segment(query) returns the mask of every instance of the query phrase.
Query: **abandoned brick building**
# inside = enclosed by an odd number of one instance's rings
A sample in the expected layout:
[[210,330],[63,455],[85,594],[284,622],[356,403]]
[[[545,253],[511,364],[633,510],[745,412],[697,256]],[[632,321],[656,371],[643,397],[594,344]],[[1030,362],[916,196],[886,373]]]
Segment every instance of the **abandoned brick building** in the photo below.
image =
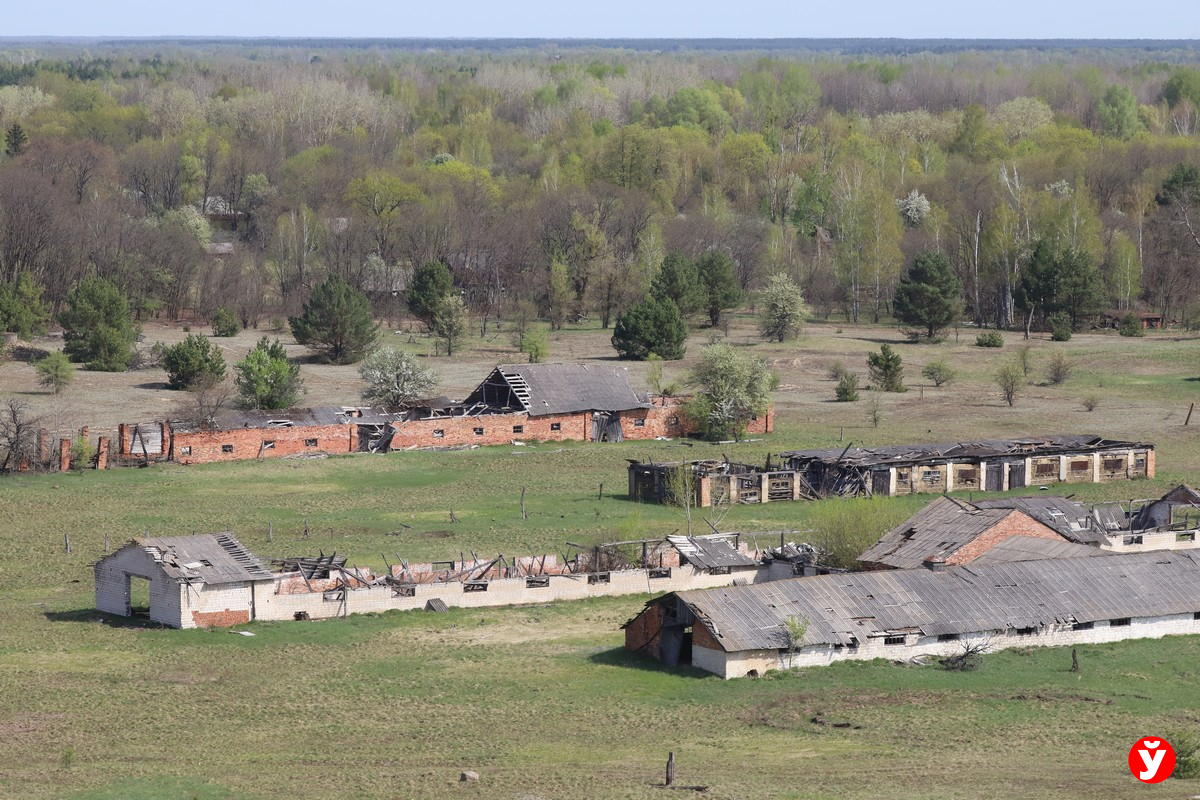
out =
[[839,496],[888,496],[923,493],[941,493],[964,490],[999,491],[1060,483],[1096,483],[1155,476],[1155,452],[1152,444],[1111,440],[1092,435],[1060,435],[1017,439],[865,448],[834,448],[781,452],[778,465],[759,466],[725,461],[705,461],[657,464],[630,460],[628,471],[630,497],[664,503],[670,490],[671,474],[681,469],[688,471],[686,484],[696,506],[705,507],[722,503],[755,503]]
[[761,674],[769,670],[824,665],[843,660],[908,659],[918,656],[957,656],[970,644],[990,651],[1012,647],[1068,645],[1200,633],[1200,552],[1160,552],[1103,555],[950,567],[943,562],[930,569],[892,570],[795,578],[753,585],[671,593],[651,600],[640,614],[625,624],[626,648],[669,665],[688,664],[726,678]]
[[1154,550],[1196,549],[1200,517],[1200,495],[1188,487],[1180,486],[1156,500],[1086,504],[1064,497],[1042,495],[975,500],[971,502],[942,496],[890,531],[858,557],[865,569],[909,569],[940,561],[950,565],[1086,555],[1104,551],[1127,552]]
[[[461,403],[444,398],[419,402],[410,408],[395,410],[349,406],[327,406],[269,411],[242,411],[221,413],[207,425],[177,421],[119,425],[113,464],[171,461],[187,464],[223,461],[439,447],[504,444],[517,440],[546,441],[616,441],[680,436],[686,432],[682,412],[683,399],[639,394],[632,389],[625,368],[583,364],[498,365]],[[773,410],[750,424],[753,432],[764,433],[773,430]]]

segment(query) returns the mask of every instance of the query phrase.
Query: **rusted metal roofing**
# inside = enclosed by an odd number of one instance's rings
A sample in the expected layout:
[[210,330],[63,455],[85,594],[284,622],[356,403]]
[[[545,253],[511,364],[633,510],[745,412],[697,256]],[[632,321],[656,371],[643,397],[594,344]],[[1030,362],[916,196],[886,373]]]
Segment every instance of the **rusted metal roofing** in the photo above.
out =
[[464,404],[485,400],[483,390],[484,385],[495,384],[499,378],[507,383],[530,416],[591,411],[619,411],[648,407],[632,389],[626,369],[590,364],[553,363],[549,364],[531,364],[499,365],[487,379],[465,400]]
[[667,536],[668,541],[691,563],[703,569],[726,568],[749,566],[756,566],[758,562],[738,551],[728,537],[709,537]]
[[[918,631],[924,635],[960,634],[1111,619],[1200,612],[1200,552],[1161,551],[956,567],[939,572],[924,569],[865,572],[788,579],[768,583],[681,592],[675,595],[708,629],[727,652],[788,647],[786,623],[791,618],[809,623],[802,644],[851,645],[898,631]],[[671,602],[669,595],[651,602]]]
[[221,533],[171,537],[154,537],[135,539],[134,543],[144,548],[159,564],[168,576],[189,583],[221,584],[238,582],[268,580],[273,579],[273,574],[265,564],[236,540],[230,531]]
[[810,462],[834,463],[861,467],[889,466],[958,460],[980,460],[1010,456],[1044,455],[1117,449],[1142,449],[1153,448],[1152,444],[1109,440],[1090,434],[1076,435],[1057,435],[1000,440],[1001,439],[914,445],[885,446],[869,448],[830,448],[783,452],[780,456],[796,464]]

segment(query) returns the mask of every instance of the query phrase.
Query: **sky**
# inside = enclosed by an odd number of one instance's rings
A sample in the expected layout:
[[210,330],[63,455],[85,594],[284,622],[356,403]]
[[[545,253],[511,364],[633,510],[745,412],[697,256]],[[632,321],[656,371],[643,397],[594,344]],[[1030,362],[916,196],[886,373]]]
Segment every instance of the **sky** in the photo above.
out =
[[446,3],[405,0],[246,0],[242,2],[184,3],[177,0],[57,0],[53,2],[13,2],[0,19],[0,36],[216,36],[620,38],[788,37],[1005,38],[1133,38],[1200,39],[1200,3],[1195,0],[947,0],[847,0],[817,3],[810,0],[691,0],[608,0],[586,3],[540,0],[460,0]]

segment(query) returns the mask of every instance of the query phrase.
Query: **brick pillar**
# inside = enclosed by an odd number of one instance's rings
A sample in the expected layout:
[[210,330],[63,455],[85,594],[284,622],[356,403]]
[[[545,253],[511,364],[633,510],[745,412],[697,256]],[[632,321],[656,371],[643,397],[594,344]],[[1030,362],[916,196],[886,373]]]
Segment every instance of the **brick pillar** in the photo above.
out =
[[1156,473],[1156,451],[1152,448],[1148,448],[1146,452],[1146,464],[1147,478],[1154,478]]
[[766,503],[770,500],[768,496],[769,492],[770,478],[770,473],[761,473],[759,477],[760,503]]
[[108,437],[101,436],[98,441],[96,457],[96,469],[101,470],[107,469],[109,456],[111,445],[111,439]]
[[171,456],[173,451],[172,432],[168,421],[159,422],[162,447],[161,449],[163,458],[167,458]]
[[71,462],[71,441],[67,438],[60,438],[59,443],[59,470],[65,472],[70,470]]
[[39,464],[44,465],[48,465],[50,460],[49,439],[49,431],[45,428],[39,428],[37,434],[37,451]]
[[1092,461],[1092,483],[1101,483],[1101,467],[1102,453],[1093,453],[1091,457]]
[[122,457],[128,454],[129,450],[129,445],[128,441],[129,433],[128,426],[124,423],[118,424],[117,447],[117,454]]

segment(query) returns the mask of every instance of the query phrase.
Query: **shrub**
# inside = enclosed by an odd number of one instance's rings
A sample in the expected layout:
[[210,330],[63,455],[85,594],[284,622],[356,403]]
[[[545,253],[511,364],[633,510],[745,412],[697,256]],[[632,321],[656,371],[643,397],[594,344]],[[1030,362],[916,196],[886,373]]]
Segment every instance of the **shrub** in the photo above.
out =
[[1172,776],[1177,779],[1191,779],[1200,778],[1200,734],[1189,730],[1179,730],[1168,733],[1167,740],[1171,743],[1176,755],[1176,766]]
[[303,382],[299,374],[299,367],[288,360],[284,347],[277,339],[272,343],[264,336],[243,360],[235,364],[236,384],[242,402],[248,407],[256,409],[278,409],[292,407],[298,399]]
[[665,360],[678,360],[684,357],[687,328],[678,308],[673,301],[651,298],[631,308],[617,319],[611,342],[620,359],[644,360],[654,353]]
[[837,402],[853,402],[859,399],[858,389],[859,385],[859,380],[857,375],[852,373],[844,372],[838,380],[835,392]]
[[931,381],[938,387],[953,381],[957,373],[949,364],[945,358],[941,357],[925,365],[922,369],[922,376]]
[[847,369],[843,363],[839,361],[831,365],[827,370],[826,374],[829,379],[833,381],[839,381],[848,373]]
[[1068,356],[1062,350],[1055,350],[1051,355],[1047,368],[1047,382],[1052,385],[1058,385],[1064,383],[1069,377],[1072,371],[1073,366]]
[[437,385],[437,377],[434,372],[423,367],[413,355],[390,347],[381,347],[368,354],[359,366],[359,373],[368,386],[362,393],[363,401],[389,408],[406,407],[415,400],[429,396]]
[[1126,337],[1144,337],[1145,331],[1140,319],[1135,315],[1131,313],[1124,317],[1118,330],[1119,335]]
[[97,277],[90,277],[83,280],[67,297],[67,308],[59,314],[59,321],[66,329],[64,353],[73,361],[84,363],[86,369],[95,371],[122,372],[128,369],[134,343],[139,331],[134,324],[128,301],[114,283]]
[[531,325],[519,336],[518,349],[527,355],[530,363],[539,363],[545,360],[549,351],[549,338],[547,329],[539,325]]
[[1003,398],[1009,406],[1013,406],[1016,398],[1025,383],[1025,376],[1018,364],[1010,362],[1001,366],[995,376],[996,384],[1000,388]]
[[975,344],[979,347],[999,348],[1003,346],[1004,342],[1002,334],[998,331],[987,331],[977,335]]
[[1081,403],[1084,409],[1089,412],[1093,412],[1100,402],[1100,396],[1093,394],[1089,394],[1082,398]]
[[214,335],[218,337],[231,337],[236,336],[241,329],[241,325],[239,320],[233,312],[221,306],[214,313],[212,319],[212,324]]
[[350,285],[336,272],[322,284],[314,288],[300,315],[288,319],[296,342],[307,346],[325,360],[335,364],[349,364],[359,360],[370,350],[376,339],[379,327],[374,321],[370,303],[365,294]]
[[1015,353],[1016,361],[1022,370],[1027,378],[1032,370],[1032,354],[1033,350],[1031,344],[1025,343],[1016,348]]
[[1049,316],[1047,320],[1048,325],[1051,331],[1051,340],[1061,342],[1069,341],[1072,335],[1072,321],[1070,315],[1066,312],[1058,312]]
[[879,353],[872,353],[868,355],[867,361],[873,386],[882,391],[893,392],[904,392],[902,359],[889,345],[883,344]]
[[760,295],[759,325],[761,334],[768,340],[782,342],[798,335],[803,326],[804,318],[808,311],[800,287],[785,273],[780,273],[771,277]]
[[67,356],[60,351],[53,351],[40,360],[34,363],[39,385],[49,388],[55,396],[72,383],[75,376],[74,368]]
[[226,372],[226,366],[223,356],[207,337],[197,334],[189,334],[184,341],[162,349],[162,364],[168,375],[168,387],[172,389],[186,389],[198,383],[216,383],[224,379]]

